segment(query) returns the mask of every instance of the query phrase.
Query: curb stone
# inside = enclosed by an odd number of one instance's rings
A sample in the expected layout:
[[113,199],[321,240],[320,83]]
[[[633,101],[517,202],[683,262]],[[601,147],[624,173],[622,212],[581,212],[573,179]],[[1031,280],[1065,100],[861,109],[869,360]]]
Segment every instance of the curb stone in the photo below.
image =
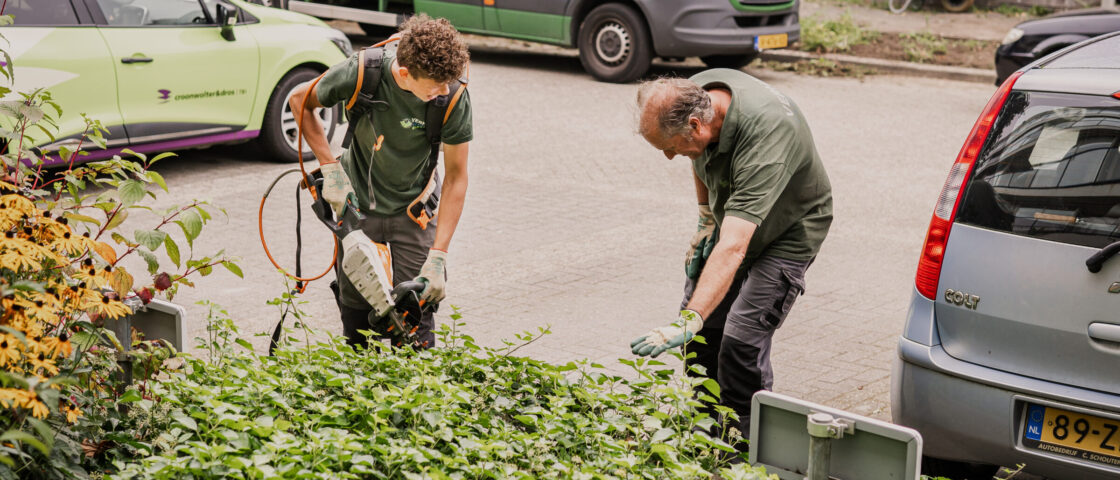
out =
[[922,64],[910,62],[861,57],[839,54],[817,54],[793,50],[766,50],[759,56],[764,60],[792,62],[822,58],[841,64],[862,66],[876,69],[878,71],[887,73],[983,83],[994,85],[996,76],[994,70],[938,65]]

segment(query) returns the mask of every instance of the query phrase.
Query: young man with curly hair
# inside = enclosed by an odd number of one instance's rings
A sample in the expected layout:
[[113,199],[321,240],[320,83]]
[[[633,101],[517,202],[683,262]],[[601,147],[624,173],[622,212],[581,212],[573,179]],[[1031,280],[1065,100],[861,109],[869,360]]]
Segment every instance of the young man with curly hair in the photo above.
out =
[[[323,196],[338,214],[349,197],[368,218],[361,228],[371,240],[391,246],[394,283],[415,279],[427,284],[420,296],[432,306],[444,299],[447,250],[461,214],[466,193],[468,145],[473,136],[471,103],[465,91],[450,111],[441,131],[445,169],[440,190],[438,214],[424,229],[407,215],[406,207],[423,193],[430,180],[425,169],[432,146],[427,139],[425,122],[428,101],[449,93],[449,84],[463,75],[470,57],[465,42],[446,19],[433,19],[423,15],[411,18],[400,27],[400,39],[396,49],[384,48],[380,78],[374,101],[379,103],[370,112],[348,122],[353,132],[352,145],[336,160],[312,108],[331,107],[352,99],[362,67],[356,54],[329,69],[313,87],[309,82],[296,90],[289,103],[302,123],[303,136],[320,164],[324,179]],[[369,321],[371,307],[341,271],[342,248],[336,263],[337,293],[344,333],[349,343],[364,345],[367,339],[357,331],[373,329]],[[418,334],[421,345],[434,346],[434,320],[431,311],[423,316]],[[308,109],[303,111],[305,96]]]

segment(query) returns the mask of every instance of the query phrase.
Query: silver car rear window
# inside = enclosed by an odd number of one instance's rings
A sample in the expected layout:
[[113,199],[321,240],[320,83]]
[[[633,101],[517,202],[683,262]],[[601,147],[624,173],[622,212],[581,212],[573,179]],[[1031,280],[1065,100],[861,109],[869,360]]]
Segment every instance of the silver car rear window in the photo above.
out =
[[1120,98],[1033,92],[1011,92],[968,181],[957,215],[957,221],[995,230],[1053,241],[1100,248],[1120,239]]

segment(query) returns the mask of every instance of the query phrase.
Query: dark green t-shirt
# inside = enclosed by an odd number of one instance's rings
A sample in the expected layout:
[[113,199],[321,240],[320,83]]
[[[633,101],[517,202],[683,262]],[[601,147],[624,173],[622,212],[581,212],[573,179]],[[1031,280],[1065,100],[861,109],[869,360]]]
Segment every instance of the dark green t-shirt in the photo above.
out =
[[717,141],[711,144],[693,163],[693,169],[709,191],[709,203],[719,225],[727,215],[744,219],[758,225],[748,247],[741,271],[762,255],[805,261],[816,256],[832,222],[832,198],[830,182],[814,145],[809,127],[797,106],[786,96],[767,84],[741,71],[725,69],[714,69],[694,75],[690,80],[707,89],[722,87],[730,90],[732,98]]
[[[427,103],[398,86],[391,72],[395,52],[386,48],[382,64],[380,84],[375,99],[389,103],[386,111],[375,110],[370,114],[350,119],[350,128],[355,129],[350,147],[343,154],[340,160],[350,179],[363,212],[381,215],[393,215],[401,213],[422,191],[429,179],[422,175],[431,147],[426,138],[425,124]],[[354,93],[358,75],[358,59],[355,53],[346,61],[331,67],[317,85],[318,99],[324,107],[348,102]],[[450,145],[465,143],[473,139],[471,106],[468,93],[464,91],[441,130],[442,142]],[[373,148],[379,135],[384,136],[381,150],[374,152]],[[371,193],[375,204],[372,209],[370,199]]]

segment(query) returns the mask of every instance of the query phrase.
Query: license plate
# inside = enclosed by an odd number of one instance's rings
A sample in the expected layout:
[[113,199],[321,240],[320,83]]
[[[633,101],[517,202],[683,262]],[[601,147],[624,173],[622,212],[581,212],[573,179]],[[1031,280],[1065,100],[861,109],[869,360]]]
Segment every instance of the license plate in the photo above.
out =
[[782,48],[788,46],[788,34],[782,34],[762,35],[755,38],[754,46],[757,51],[768,49]]
[[1120,420],[1110,419],[1074,412],[1052,407],[1028,404],[1024,431],[1023,444],[1028,447],[1052,453],[1120,467]]

